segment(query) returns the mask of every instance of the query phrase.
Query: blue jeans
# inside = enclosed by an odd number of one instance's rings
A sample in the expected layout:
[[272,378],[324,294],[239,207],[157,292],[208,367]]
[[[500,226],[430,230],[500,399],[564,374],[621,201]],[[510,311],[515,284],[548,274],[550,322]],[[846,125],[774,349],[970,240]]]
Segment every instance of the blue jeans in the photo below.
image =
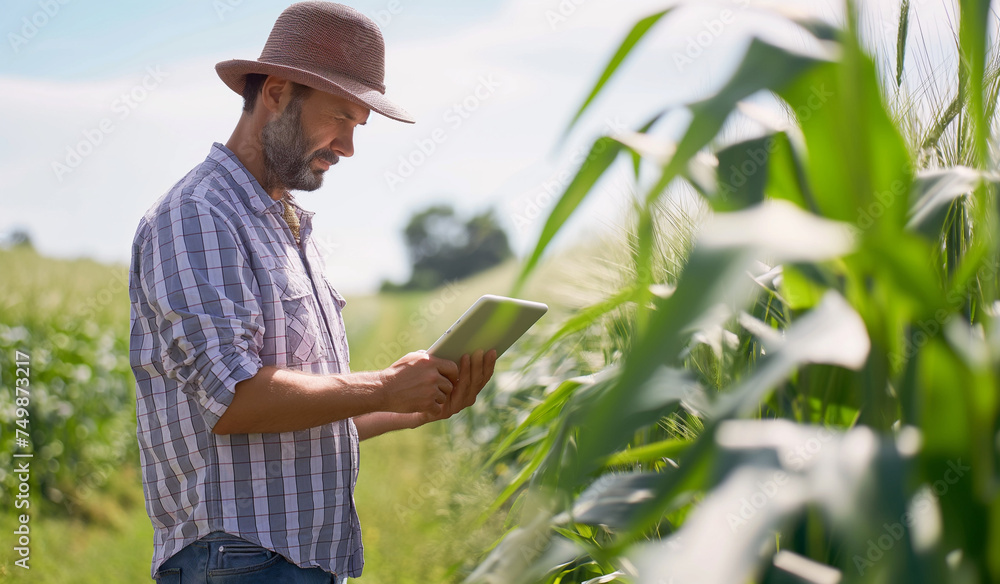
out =
[[279,554],[238,537],[220,531],[216,531],[185,547],[160,565],[155,580],[161,584],[342,584],[336,576],[317,567],[305,569],[292,563]]

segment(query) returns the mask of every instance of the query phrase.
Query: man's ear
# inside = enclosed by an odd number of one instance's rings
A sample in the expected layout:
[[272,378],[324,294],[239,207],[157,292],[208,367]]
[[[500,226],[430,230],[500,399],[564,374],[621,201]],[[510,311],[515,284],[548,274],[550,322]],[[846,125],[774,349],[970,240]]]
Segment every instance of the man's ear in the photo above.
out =
[[282,97],[290,88],[290,81],[279,77],[269,75],[265,80],[261,89],[261,93],[260,100],[265,108],[272,114],[279,114],[282,108]]

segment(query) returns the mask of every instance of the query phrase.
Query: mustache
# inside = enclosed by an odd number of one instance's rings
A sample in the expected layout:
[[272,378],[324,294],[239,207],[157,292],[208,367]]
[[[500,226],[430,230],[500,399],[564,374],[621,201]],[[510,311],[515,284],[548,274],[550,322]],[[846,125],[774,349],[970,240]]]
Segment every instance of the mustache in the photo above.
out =
[[339,160],[339,157],[331,150],[327,149],[323,149],[314,153],[310,160],[316,159],[320,159],[325,161],[332,165],[336,164]]

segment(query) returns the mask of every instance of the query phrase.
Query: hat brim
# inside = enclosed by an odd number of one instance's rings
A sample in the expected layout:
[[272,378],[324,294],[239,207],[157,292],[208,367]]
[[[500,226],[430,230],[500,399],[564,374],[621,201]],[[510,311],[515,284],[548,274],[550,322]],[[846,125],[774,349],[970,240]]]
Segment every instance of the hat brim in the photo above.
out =
[[247,74],[256,73],[276,76],[329,93],[341,96],[391,119],[408,123],[415,123],[411,114],[386,98],[382,93],[346,76],[334,73],[324,76],[305,70],[289,66],[257,61],[234,59],[218,63],[215,67],[217,73],[226,85],[238,94],[242,95]]

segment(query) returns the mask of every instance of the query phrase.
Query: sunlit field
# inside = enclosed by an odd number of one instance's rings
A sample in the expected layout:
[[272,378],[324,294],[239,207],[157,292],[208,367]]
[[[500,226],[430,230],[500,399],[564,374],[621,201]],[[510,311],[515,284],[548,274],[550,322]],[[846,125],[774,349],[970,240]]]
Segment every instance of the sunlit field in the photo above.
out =
[[[366,551],[365,583],[433,582],[582,584],[985,583],[1000,581],[1000,222],[997,134],[1000,58],[994,42],[1000,20],[988,1],[960,0],[947,59],[927,48],[916,3],[904,2],[888,26],[874,26],[848,1],[844,22],[832,23],[784,10],[757,9],[762,22],[796,40],[785,44],[764,33],[737,49],[732,67],[700,60],[724,73],[718,88],[691,103],[669,103],[634,130],[598,137],[545,218],[539,237],[525,257],[435,290],[349,298],[345,311],[354,370],[383,368],[408,351],[428,347],[480,294],[504,294],[548,302],[553,310],[506,354],[475,406],[448,421],[363,442],[357,500]],[[14,391],[0,395],[3,428],[24,427],[29,443],[6,431],[0,443],[4,456],[31,450],[31,582],[132,582],[147,579],[153,542],[138,480],[133,386],[127,360],[128,298],[121,267],[43,258],[26,248],[0,251],[0,372],[9,381],[20,360],[31,364],[29,401],[19,410]],[[684,8],[668,7],[635,23],[567,118],[569,134],[597,101],[642,88],[615,85],[616,74],[666,22],[687,17]],[[554,248],[610,172],[628,171],[629,206],[607,229]],[[21,479],[3,469],[3,534],[18,528],[13,499]],[[16,550],[0,546],[0,576],[13,580]],[[671,140],[663,125],[677,110],[688,120]]]

